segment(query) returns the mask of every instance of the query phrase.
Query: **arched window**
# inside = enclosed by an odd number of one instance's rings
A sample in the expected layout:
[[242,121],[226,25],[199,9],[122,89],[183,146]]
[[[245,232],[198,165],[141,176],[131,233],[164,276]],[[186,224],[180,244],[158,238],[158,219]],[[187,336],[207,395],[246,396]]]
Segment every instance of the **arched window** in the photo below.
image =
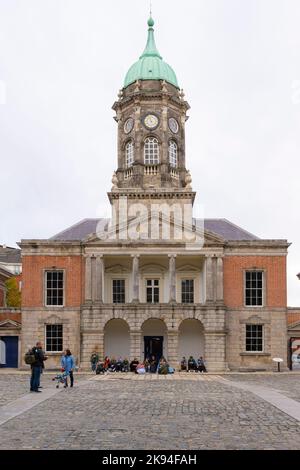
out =
[[131,166],[133,166],[132,165],[134,161],[134,146],[132,141],[128,141],[125,147],[125,163],[127,168]]
[[145,139],[144,150],[144,163],[149,165],[158,164],[159,162],[159,147],[158,140],[154,137],[149,137]]
[[177,160],[178,149],[177,145],[175,141],[171,140],[169,143],[168,151],[169,155],[169,162],[171,166],[176,167],[177,167]]

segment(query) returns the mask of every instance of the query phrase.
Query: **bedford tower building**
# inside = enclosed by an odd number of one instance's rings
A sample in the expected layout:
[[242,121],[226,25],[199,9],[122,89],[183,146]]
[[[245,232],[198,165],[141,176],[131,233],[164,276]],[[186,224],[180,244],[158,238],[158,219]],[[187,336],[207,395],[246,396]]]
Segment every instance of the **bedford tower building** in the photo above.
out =
[[[164,356],[178,369],[182,356],[204,357],[209,372],[232,370],[272,369],[272,357],[282,357],[286,367],[287,349],[287,329],[286,260],[288,244],[286,240],[261,239],[223,218],[198,220],[192,214],[196,194],[192,187],[192,179],[187,163],[196,156],[186,155],[185,129],[189,107],[174,71],[163,59],[156,46],[154,38],[154,22],[151,17],[148,21],[148,39],[143,53],[127,72],[123,86],[114,105],[118,148],[111,190],[108,194],[112,218],[85,219],[46,240],[22,240],[19,244],[22,250],[23,276],[22,307],[22,354],[39,340],[43,342],[48,356],[47,367],[58,367],[63,349],[70,348],[81,367],[89,367],[90,355],[95,349],[102,356],[143,359],[149,355]],[[205,204],[205,194],[201,194],[201,202]]]

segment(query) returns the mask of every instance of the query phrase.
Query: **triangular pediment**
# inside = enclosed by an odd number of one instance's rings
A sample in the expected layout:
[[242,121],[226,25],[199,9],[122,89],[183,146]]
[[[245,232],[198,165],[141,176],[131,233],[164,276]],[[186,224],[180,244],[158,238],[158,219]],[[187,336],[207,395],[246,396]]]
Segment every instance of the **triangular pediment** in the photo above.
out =
[[111,266],[105,269],[105,272],[108,273],[126,273],[130,272],[128,268],[120,264],[116,264],[116,265]]
[[[199,223],[199,218],[198,223],[189,224],[175,219],[171,221],[168,217],[160,216],[154,213],[151,216],[145,215],[130,218],[125,222],[114,225],[110,223],[106,225],[105,230],[89,235],[84,241],[84,245],[99,243],[127,242],[137,243],[135,242],[153,243],[157,244],[161,241],[165,243],[166,241],[182,243],[196,243],[200,246],[208,246],[223,245],[225,241],[222,237],[208,230],[204,229],[204,224]],[[156,232],[158,226],[161,234],[160,235]]]
[[0,329],[8,329],[6,328],[13,329],[20,329],[21,327],[21,323],[15,321],[10,319],[5,319],[0,322]]
[[300,330],[300,321],[297,321],[293,323],[288,325],[288,329],[289,331],[292,330]]

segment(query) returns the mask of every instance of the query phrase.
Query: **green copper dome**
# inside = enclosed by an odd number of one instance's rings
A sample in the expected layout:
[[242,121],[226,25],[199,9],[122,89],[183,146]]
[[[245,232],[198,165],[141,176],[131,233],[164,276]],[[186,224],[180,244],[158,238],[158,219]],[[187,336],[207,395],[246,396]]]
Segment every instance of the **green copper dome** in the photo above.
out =
[[126,75],[124,83],[124,88],[138,80],[164,80],[178,88],[179,88],[175,72],[173,70],[167,63],[163,61],[156,47],[154,36],[154,28],[153,30],[154,20],[150,17],[148,21],[148,37],[145,49],[138,61],[131,66]]

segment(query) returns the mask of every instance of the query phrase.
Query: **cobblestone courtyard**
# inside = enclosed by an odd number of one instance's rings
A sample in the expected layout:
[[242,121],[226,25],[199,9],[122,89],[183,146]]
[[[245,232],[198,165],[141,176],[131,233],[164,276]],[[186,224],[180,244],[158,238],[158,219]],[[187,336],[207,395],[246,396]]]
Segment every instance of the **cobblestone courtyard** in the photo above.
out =
[[[42,379],[45,394],[28,394],[28,374],[9,374],[0,372],[0,420],[23,396],[32,407],[0,424],[0,449],[190,449],[300,449],[300,420],[296,416],[300,400],[300,374],[230,374],[222,376],[213,375],[179,374],[175,376],[154,376],[140,377],[129,374],[112,374],[105,376],[77,375],[74,389],[60,389],[57,393],[51,375],[45,374]],[[292,413],[288,414],[268,402],[268,391],[277,393],[290,407]],[[255,387],[264,387],[266,400],[256,395]],[[54,393],[48,399],[44,399],[46,392],[51,389]],[[45,401],[35,404],[37,398]]]

